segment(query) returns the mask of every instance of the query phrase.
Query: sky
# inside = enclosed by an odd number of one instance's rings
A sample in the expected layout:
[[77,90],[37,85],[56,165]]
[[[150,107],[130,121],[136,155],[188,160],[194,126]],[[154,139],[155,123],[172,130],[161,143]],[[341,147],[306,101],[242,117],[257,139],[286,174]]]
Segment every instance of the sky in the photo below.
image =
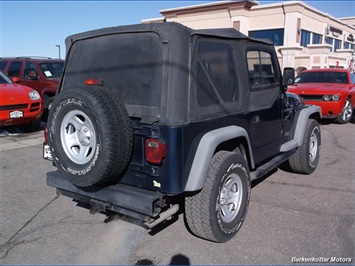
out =
[[[194,1],[187,1],[183,0],[179,1],[121,1],[4,1],[0,0],[0,57],[13,56],[46,56],[54,58],[58,58],[60,49],[61,58],[65,58],[65,46],[64,42],[66,37],[73,34],[95,29],[122,25],[139,24],[143,19],[156,18],[162,17],[158,10],[208,3],[211,2],[217,2],[219,0],[211,1],[206,0]],[[355,17],[355,0],[339,0],[327,1],[313,0],[311,1],[302,1],[313,7],[336,18],[343,17]],[[276,3],[282,1],[262,0],[258,0],[260,4]]]

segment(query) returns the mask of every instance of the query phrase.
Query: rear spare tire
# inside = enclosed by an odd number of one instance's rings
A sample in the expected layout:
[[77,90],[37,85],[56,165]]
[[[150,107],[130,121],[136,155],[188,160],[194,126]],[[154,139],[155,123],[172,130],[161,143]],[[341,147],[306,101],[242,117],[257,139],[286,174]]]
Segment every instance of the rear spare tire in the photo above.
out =
[[129,117],[124,106],[120,101],[116,93],[107,88],[99,86],[84,86],[80,87],[74,87],[63,90],[56,98],[49,113],[48,128],[49,144],[51,148],[53,160],[55,165],[62,174],[64,174],[69,181],[78,186],[86,187],[109,181],[120,176],[126,168],[129,162],[132,151],[133,136],[132,129]]

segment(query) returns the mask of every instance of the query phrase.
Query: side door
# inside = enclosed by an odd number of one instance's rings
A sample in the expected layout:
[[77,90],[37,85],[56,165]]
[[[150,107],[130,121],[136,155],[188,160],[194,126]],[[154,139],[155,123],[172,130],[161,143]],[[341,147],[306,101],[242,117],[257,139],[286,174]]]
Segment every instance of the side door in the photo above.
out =
[[248,73],[249,85],[248,109],[249,131],[249,135],[254,153],[257,158],[255,158],[256,163],[265,161],[279,152],[280,145],[283,141],[284,137],[283,107],[284,101],[280,90],[281,76],[279,67],[275,53],[273,48],[269,46],[263,46],[262,44],[254,45],[248,44],[246,52]]

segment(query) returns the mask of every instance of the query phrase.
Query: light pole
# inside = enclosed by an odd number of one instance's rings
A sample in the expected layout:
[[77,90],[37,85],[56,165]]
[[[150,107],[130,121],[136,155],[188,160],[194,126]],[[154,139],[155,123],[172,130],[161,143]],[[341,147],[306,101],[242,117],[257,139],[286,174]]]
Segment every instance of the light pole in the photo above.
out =
[[60,46],[61,45],[56,45],[54,46],[58,47],[59,51],[59,59],[61,59]]

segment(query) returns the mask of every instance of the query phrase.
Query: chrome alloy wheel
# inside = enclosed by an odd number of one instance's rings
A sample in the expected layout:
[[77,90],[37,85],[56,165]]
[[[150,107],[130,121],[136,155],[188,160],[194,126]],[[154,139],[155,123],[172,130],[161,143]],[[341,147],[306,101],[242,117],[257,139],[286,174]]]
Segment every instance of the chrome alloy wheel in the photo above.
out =
[[342,112],[341,115],[343,121],[348,121],[352,115],[352,111],[351,102],[348,100],[347,99]]
[[65,114],[62,120],[60,130],[60,137],[63,149],[66,154],[71,161],[77,164],[83,164],[87,163],[91,160],[94,155],[96,144],[96,135],[94,127],[89,117],[83,112],[79,110],[72,110]]
[[238,213],[241,205],[243,193],[242,186],[242,181],[239,175],[235,173],[231,173],[226,179],[222,186],[217,204],[217,209],[219,210],[221,219],[226,223],[230,223],[234,220]]

